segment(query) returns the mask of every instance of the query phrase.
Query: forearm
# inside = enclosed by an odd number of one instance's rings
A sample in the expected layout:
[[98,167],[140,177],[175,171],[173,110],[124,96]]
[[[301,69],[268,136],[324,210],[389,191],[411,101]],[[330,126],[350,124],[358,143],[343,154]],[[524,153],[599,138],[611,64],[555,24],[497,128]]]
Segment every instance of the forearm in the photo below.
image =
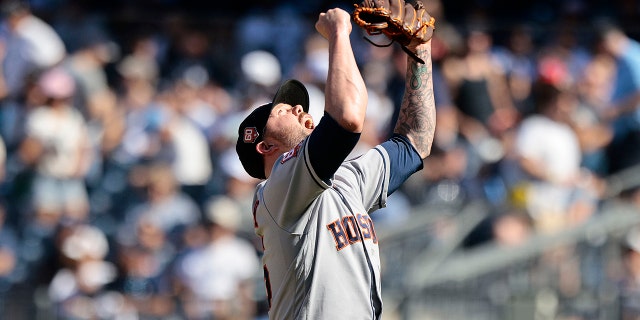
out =
[[366,110],[367,98],[366,87],[355,60],[348,33],[335,32],[332,36],[329,42],[329,68],[325,91],[326,102],[325,111],[330,114],[342,127],[352,132],[362,132]]
[[426,64],[420,64],[408,57],[408,64],[406,78],[405,91],[399,115],[394,132],[408,137],[414,147],[423,159],[427,157],[430,153],[435,131],[436,115],[433,88],[431,50],[430,42],[417,47],[417,55],[424,60]]

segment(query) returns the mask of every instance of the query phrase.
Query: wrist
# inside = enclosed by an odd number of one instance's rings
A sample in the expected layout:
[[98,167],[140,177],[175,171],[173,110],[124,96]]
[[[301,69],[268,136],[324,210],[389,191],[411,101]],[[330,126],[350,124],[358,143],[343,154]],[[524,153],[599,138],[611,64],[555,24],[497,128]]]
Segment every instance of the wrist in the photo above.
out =
[[345,38],[349,39],[351,31],[351,29],[344,26],[336,26],[332,31],[330,35],[330,39],[337,40]]

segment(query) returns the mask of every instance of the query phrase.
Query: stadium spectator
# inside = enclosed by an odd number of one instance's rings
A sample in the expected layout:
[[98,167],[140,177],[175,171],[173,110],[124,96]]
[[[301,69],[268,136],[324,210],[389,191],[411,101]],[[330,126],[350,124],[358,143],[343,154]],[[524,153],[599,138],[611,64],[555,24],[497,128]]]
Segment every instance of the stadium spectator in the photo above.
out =
[[44,70],[52,67],[62,61],[66,55],[66,49],[60,37],[48,23],[32,13],[28,2],[23,0],[10,0],[2,2],[0,9],[2,15],[3,27],[0,39],[4,48],[2,58],[2,75],[4,82],[4,90],[0,90],[3,107],[2,112],[2,122],[0,128],[5,141],[12,151],[22,137],[20,124],[24,121],[25,111],[22,107],[29,84]]
[[600,177],[607,175],[609,167],[606,150],[613,138],[613,130],[608,124],[600,120],[599,115],[606,106],[614,74],[614,65],[612,59],[606,55],[600,54],[595,54],[576,78],[575,88],[578,100],[578,104],[570,118],[570,123],[578,137],[582,154],[582,161],[581,165]]
[[26,120],[25,138],[21,145],[21,156],[26,165],[34,165],[35,175],[32,186],[32,192],[34,223],[44,229],[54,230],[62,219],[74,221],[85,221],[89,212],[89,204],[84,178],[92,160],[86,122],[80,113],[71,104],[71,99],[76,88],[75,80],[61,67],[56,67],[47,71],[38,79],[37,86],[44,100],[44,104],[30,111]]
[[600,27],[598,37],[601,47],[607,53],[613,56],[616,62],[616,68],[610,100],[610,106],[602,111],[602,116],[605,121],[609,121],[613,127],[613,140],[609,147],[609,172],[616,172],[636,164],[640,163],[640,150],[636,147],[640,142],[640,42],[629,37],[618,27],[610,23],[603,23]]
[[215,108],[199,97],[201,91],[208,82],[208,77],[200,78],[205,75],[190,74],[200,72],[193,69],[187,69],[183,78],[178,79],[168,91],[162,105],[166,112],[167,118],[163,124],[161,130],[166,132],[174,153],[174,157],[171,163],[174,174],[183,192],[192,197],[199,207],[203,207],[206,196],[206,186],[212,175],[212,166],[211,151],[207,133],[216,121]]
[[106,260],[109,251],[109,247],[106,236],[98,229],[92,226],[84,224],[63,227],[58,234],[58,238],[61,268],[55,273],[47,290],[52,303],[53,314],[61,318],[90,319],[95,318],[100,319],[115,318],[135,315],[136,311],[132,305],[124,302],[123,296],[119,293],[108,289],[108,285],[116,278],[116,268],[114,264]]
[[518,127],[514,148],[518,158],[519,166],[527,176],[526,206],[533,219],[537,230],[541,232],[556,232],[573,224],[584,222],[595,209],[595,199],[589,188],[582,185],[589,175],[581,169],[581,151],[577,135],[568,123],[571,113],[575,110],[577,103],[575,95],[557,84],[548,82],[543,74],[536,82],[533,94],[537,112],[523,120]]
[[525,115],[530,114],[533,108],[531,100],[531,92],[533,83],[537,76],[537,67],[536,62],[538,51],[536,50],[534,36],[534,28],[526,23],[522,23],[513,27],[509,32],[506,44],[502,46],[498,46],[493,50],[493,54],[501,66],[505,73],[510,94],[519,113]]
[[114,288],[124,296],[126,302],[134,306],[138,316],[142,318],[170,318],[180,314],[180,310],[174,301],[170,270],[174,260],[179,254],[177,246],[171,242],[166,231],[148,217],[144,217],[137,221],[132,234],[121,234],[115,239],[116,251],[114,260],[119,268],[119,273]]
[[518,117],[518,113],[508,89],[505,72],[492,54],[493,40],[492,35],[483,22],[469,22],[465,36],[465,45],[458,56],[451,55],[444,61],[442,66],[445,79],[449,84],[453,97],[453,102],[460,112],[461,132],[469,141],[478,141],[485,138],[498,137],[507,130],[513,127]]
[[256,315],[256,306],[255,288],[261,277],[261,271],[256,250],[247,240],[236,235],[237,229],[240,225],[242,212],[236,202],[225,196],[218,196],[211,199],[207,207],[207,222],[209,233],[209,242],[204,245],[185,254],[177,263],[177,276],[184,291],[181,295],[182,304],[185,306],[186,316],[190,319],[250,320]]
[[177,249],[181,247],[183,233],[187,227],[197,223],[201,217],[201,213],[197,203],[182,191],[169,164],[161,162],[139,167],[135,175],[140,175],[143,190],[147,192],[142,199],[131,204],[126,212],[125,220],[120,231],[122,236],[130,236],[136,234],[132,228],[136,228],[142,219],[154,224],[167,234],[168,239]]

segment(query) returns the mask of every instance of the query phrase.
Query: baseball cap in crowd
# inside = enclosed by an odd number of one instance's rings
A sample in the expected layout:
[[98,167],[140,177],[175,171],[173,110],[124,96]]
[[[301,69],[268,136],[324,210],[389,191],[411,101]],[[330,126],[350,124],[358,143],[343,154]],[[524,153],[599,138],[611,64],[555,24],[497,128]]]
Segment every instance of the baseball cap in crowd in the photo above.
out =
[[64,99],[72,97],[76,88],[75,81],[69,72],[59,66],[48,70],[42,74],[38,80],[38,85],[45,96],[51,98],[60,99]]
[[286,103],[294,106],[300,104],[305,112],[309,112],[309,95],[304,85],[299,80],[291,79],[286,81],[282,84],[273,98],[272,102],[261,105],[251,112],[241,123],[238,130],[238,137],[236,147],[236,151],[245,170],[253,177],[259,179],[266,179],[264,171],[264,164],[262,156],[256,151],[256,145],[262,141],[264,137],[264,132],[272,107],[281,103]]

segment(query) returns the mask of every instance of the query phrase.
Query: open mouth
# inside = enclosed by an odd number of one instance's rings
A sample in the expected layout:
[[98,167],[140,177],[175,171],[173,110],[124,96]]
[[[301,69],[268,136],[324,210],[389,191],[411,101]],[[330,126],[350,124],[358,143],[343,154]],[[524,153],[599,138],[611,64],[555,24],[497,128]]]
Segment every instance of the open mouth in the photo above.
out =
[[299,116],[299,120],[303,125],[305,128],[310,129],[314,129],[315,127],[315,125],[312,118],[309,114],[305,113],[301,113]]
[[304,124],[305,128],[310,129],[314,129],[314,124],[312,120],[310,119],[306,119],[304,122]]

